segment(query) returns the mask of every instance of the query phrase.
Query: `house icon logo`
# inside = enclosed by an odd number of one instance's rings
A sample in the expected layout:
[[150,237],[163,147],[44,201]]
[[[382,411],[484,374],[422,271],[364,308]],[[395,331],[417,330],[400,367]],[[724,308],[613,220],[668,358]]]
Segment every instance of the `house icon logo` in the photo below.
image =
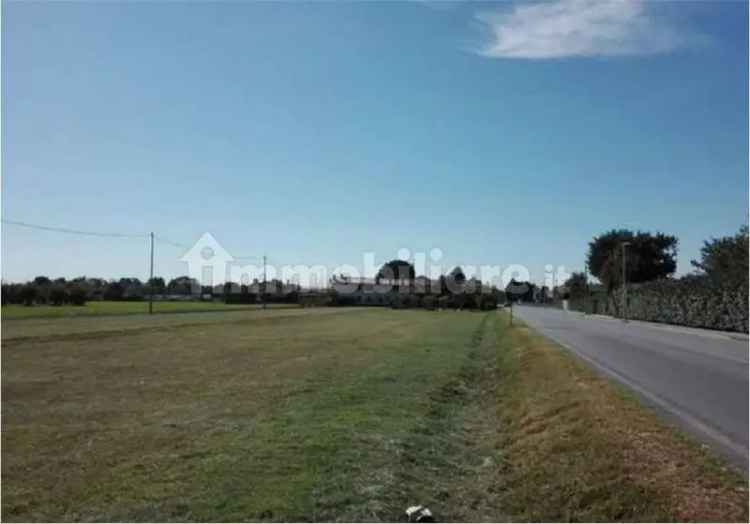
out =
[[206,232],[200,238],[180,259],[188,265],[188,274],[191,279],[195,279],[202,286],[214,286],[227,280],[228,276],[228,265],[235,260],[216,240],[210,233]]

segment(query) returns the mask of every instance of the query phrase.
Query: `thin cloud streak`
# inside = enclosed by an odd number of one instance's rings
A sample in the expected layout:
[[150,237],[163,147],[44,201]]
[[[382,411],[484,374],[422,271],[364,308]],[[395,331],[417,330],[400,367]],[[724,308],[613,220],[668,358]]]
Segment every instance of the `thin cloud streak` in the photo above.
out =
[[665,53],[687,45],[692,40],[667,22],[654,16],[642,0],[558,0],[547,3],[514,5],[513,9],[480,13],[476,15],[491,36],[490,41],[475,51],[481,55],[492,58],[521,59],[554,59],[571,57],[618,56],[643,55]]

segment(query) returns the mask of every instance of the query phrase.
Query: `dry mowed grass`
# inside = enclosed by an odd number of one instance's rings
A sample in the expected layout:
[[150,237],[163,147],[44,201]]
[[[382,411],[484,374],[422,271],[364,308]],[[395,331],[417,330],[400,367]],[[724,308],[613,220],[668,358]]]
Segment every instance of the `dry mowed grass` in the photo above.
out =
[[469,313],[430,314],[423,312],[330,308],[322,309],[213,314],[163,318],[73,319],[55,322],[27,320],[3,323],[3,432],[2,436],[3,518],[7,520],[303,520],[323,518],[395,519],[409,501],[399,498],[389,463],[398,464],[398,447],[431,407],[430,393],[450,381],[465,363],[482,316]]
[[485,313],[325,308],[211,313],[157,317],[122,317],[2,321],[2,518],[6,520],[225,521],[270,520],[399,521],[406,505],[428,504],[442,521],[527,520],[748,519],[743,481],[706,458],[698,448],[680,438],[632,400],[543,339],[522,328],[509,329],[501,313]]
[[701,446],[664,423],[625,389],[612,383],[544,337],[522,325],[501,330],[500,368],[505,376],[498,389],[498,404],[504,429],[500,446],[507,458],[507,470],[495,479],[507,510],[521,520],[544,521],[556,520],[593,521],[606,520],[748,522],[748,480]]

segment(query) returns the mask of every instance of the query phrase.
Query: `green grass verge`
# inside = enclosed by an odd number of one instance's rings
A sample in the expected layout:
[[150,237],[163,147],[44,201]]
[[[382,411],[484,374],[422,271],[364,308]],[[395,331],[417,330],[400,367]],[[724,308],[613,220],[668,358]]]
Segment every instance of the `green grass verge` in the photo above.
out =
[[502,430],[499,445],[507,459],[504,470],[494,483],[504,506],[517,521],[748,521],[747,480],[673,428],[669,427],[625,389],[610,382],[551,341],[517,322],[513,328],[504,323],[497,332],[500,376],[498,395]]
[[[38,305],[28,307],[21,305],[3,305],[0,311],[3,319],[48,318],[90,316],[102,316],[136,314],[147,314],[149,310],[148,301],[89,301],[83,306],[62,305],[64,306]],[[199,312],[260,309],[263,307],[256,304],[226,304],[222,302],[191,301],[179,302],[169,302],[159,301],[154,303],[153,312],[158,314],[165,313]],[[299,307],[295,304],[271,304],[268,308],[289,307]]]

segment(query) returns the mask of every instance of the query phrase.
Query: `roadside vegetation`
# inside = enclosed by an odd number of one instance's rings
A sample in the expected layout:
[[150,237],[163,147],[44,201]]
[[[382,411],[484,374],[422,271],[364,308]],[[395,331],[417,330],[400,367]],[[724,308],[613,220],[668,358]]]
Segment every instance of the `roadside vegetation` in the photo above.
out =
[[516,326],[511,328],[503,323],[498,330],[499,351],[498,410],[500,417],[501,438],[498,442],[506,468],[497,474],[496,487],[502,498],[502,506],[517,519],[527,521],[602,521],[623,520],[658,521],[748,521],[748,482],[741,474],[728,468],[708,451],[661,422],[653,412],[628,392],[597,373],[543,336],[515,321]]
[[588,272],[599,281],[590,282],[586,273],[576,272],[562,285],[554,289],[553,296],[568,300],[570,309],[633,319],[708,329],[748,333],[748,227],[743,225],[735,234],[705,241],[698,260],[691,260],[694,272],[676,277],[678,239],[662,233],[635,232],[623,229],[609,231],[591,239],[586,257]]
[[509,327],[503,313],[329,307],[259,312],[158,316],[3,321],[2,519],[7,521],[74,520],[137,521],[198,520],[220,521],[285,520],[399,521],[406,506],[426,503],[441,521],[557,520],[747,520],[747,482],[659,422],[648,410],[547,341],[522,326]]
[[[623,286],[623,275],[628,284],[639,284],[661,280],[672,280],[677,267],[678,238],[670,235],[623,229],[612,229],[593,238],[589,243],[586,259],[587,270],[600,282],[593,286],[595,290],[612,294]],[[748,287],[748,228],[745,224],[733,235],[706,240],[700,252],[700,260],[690,260],[695,272],[683,277],[691,280],[700,279],[720,287]],[[557,292],[572,300],[581,300],[590,290],[586,274],[578,272],[572,275]]]

